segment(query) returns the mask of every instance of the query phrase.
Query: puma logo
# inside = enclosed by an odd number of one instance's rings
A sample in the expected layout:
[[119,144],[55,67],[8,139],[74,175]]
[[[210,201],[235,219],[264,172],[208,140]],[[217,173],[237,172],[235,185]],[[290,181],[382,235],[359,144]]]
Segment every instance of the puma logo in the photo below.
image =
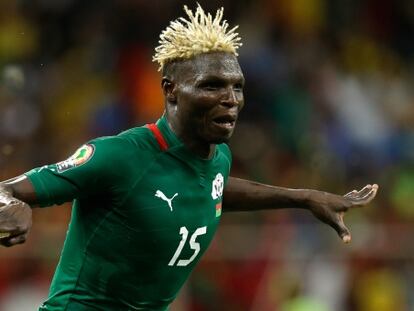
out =
[[174,194],[174,195],[171,199],[167,198],[163,192],[159,190],[157,190],[155,194],[155,197],[157,197],[163,200],[164,201],[166,201],[171,211],[173,211],[172,202],[173,199],[177,196],[178,196],[178,193]]

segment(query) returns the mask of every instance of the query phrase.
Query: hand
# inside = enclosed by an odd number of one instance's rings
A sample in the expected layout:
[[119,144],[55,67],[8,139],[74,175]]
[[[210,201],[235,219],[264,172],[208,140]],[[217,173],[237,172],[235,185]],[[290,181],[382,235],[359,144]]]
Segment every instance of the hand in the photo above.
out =
[[11,195],[4,187],[0,186],[0,245],[9,247],[26,242],[27,235],[32,225],[32,211],[29,205],[12,197]]
[[348,228],[345,226],[343,216],[348,210],[355,207],[361,207],[371,202],[376,195],[378,188],[379,188],[377,184],[367,185],[359,191],[354,190],[342,196],[332,194],[324,192],[314,191],[311,192],[310,201],[310,210],[318,219],[334,228],[344,243],[349,243],[351,240],[351,234]]

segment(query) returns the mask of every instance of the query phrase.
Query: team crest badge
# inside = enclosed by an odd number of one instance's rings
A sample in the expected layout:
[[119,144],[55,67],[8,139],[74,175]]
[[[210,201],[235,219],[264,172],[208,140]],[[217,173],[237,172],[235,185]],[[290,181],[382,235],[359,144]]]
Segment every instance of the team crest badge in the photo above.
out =
[[224,185],[224,178],[222,174],[220,173],[218,173],[212,183],[212,190],[211,194],[214,201],[215,200],[222,197],[223,193]]
[[57,170],[60,174],[61,173],[70,169],[81,166],[87,162],[91,159],[93,155],[95,150],[94,146],[90,144],[86,144],[81,147],[69,158],[68,159],[57,164]]

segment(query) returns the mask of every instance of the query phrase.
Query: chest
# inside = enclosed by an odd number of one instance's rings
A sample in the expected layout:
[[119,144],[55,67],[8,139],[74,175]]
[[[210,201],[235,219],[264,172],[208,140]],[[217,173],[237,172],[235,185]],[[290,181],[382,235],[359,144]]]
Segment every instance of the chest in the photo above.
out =
[[[177,158],[165,156],[161,159],[152,162],[141,176],[124,191],[128,191],[125,202],[118,208],[114,220],[115,226],[122,225],[123,236],[128,236],[130,241],[139,246],[139,256],[157,253],[155,257],[165,263],[173,260],[172,264],[179,264],[180,257],[185,259],[192,258],[191,262],[205,250],[213,238],[220,220],[222,199],[225,180],[229,169],[226,164],[219,161],[203,166],[197,166]],[[174,254],[178,254],[175,259]]]
[[220,217],[220,209],[224,186],[224,175],[227,170],[225,166],[218,163],[207,166],[195,166],[178,159],[170,157],[166,157],[153,162],[140,179],[132,186],[124,209],[126,218],[137,223],[142,228],[149,230],[156,229],[180,228],[184,226],[191,228],[213,225],[217,223]]

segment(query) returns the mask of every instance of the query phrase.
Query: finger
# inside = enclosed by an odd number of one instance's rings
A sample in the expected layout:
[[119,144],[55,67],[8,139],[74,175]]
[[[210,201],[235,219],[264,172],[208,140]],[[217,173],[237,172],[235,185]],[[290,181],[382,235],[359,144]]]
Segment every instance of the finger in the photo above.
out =
[[356,194],[357,193],[359,192],[356,190],[354,190],[344,195],[344,197],[352,196]]
[[362,197],[368,194],[372,189],[372,185],[366,185],[365,187],[360,190],[356,196],[358,197]]
[[2,245],[8,247],[12,246],[17,244],[24,243],[27,238],[28,233],[28,229],[22,230],[22,228],[18,228],[14,230],[6,230],[9,232],[0,232],[0,245]]
[[352,197],[353,198],[358,198],[363,197],[368,194],[371,190],[372,189],[372,185],[369,184],[367,185],[360,190],[355,193]]
[[21,244],[25,242],[27,238],[27,234],[23,234],[18,236],[17,236],[10,239],[10,243],[13,245]]
[[360,197],[365,195],[371,190],[372,186],[369,184],[368,184],[360,190],[354,190],[344,195],[344,197],[346,197],[352,199]]
[[10,243],[10,239],[12,238],[5,238],[0,240],[0,245],[7,247],[10,247],[14,245]]
[[363,196],[351,199],[353,202],[355,207],[356,206],[361,206],[365,205],[369,203],[374,199],[376,195],[378,190],[378,186],[376,185],[377,186],[373,186],[371,190],[368,193]]
[[28,232],[30,228],[30,226],[25,225],[21,225],[13,223],[6,223],[0,222],[0,240],[6,238],[24,234]]
[[362,206],[368,204],[376,196],[378,189],[379,188],[377,184],[373,184],[375,185],[370,186],[370,190],[368,192],[366,189],[362,192],[358,192],[358,194],[351,196],[346,196],[345,198],[351,202],[354,207]]
[[337,222],[333,224],[333,227],[337,232],[339,236],[345,244],[346,243],[350,243],[351,241],[351,234],[349,230],[344,223],[343,219],[343,215],[342,212],[339,216],[338,214],[338,220]]
[[0,232],[0,239],[2,239],[7,238],[11,236],[11,233],[9,232]]
[[11,247],[15,245],[24,243],[25,242],[27,238],[27,234],[20,234],[22,235],[15,236],[8,238],[0,240],[0,244],[7,247]]

